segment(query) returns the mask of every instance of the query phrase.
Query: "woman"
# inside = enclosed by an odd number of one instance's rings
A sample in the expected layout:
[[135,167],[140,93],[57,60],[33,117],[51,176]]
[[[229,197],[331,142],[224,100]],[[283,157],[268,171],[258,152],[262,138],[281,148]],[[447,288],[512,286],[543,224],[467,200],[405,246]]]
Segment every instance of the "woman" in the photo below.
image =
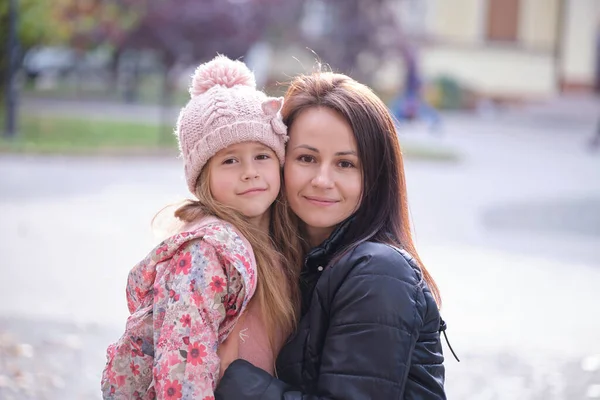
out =
[[286,94],[282,114],[289,131],[284,170],[285,191],[291,209],[299,219],[300,227],[309,246],[301,272],[301,318],[296,332],[282,349],[276,361],[277,379],[246,361],[236,360],[227,369],[215,393],[215,399],[445,399],[443,357],[439,331],[444,328],[439,313],[440,296],[435,282],[418,258],[411,236],[402,156],[392,118],[382,101],[365,86],[344,75],[325,72],[295,78]]

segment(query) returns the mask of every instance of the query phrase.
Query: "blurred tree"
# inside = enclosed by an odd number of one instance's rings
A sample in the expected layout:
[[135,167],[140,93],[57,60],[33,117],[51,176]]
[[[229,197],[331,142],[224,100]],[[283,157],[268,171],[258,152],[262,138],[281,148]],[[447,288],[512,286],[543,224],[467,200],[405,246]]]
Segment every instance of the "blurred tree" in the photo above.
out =
[[145,15],[150,0],[56,0],[53,9],[53,20],[57,21],[63,41],[76,50],[79,57],[83,57],[86,51],[102,46],[111,51],[113,57],[109,66],[111,80],[107,89],[112,90],[116,85],[116,72],[118,60],[122,50],[124,41],[132,30],[136,28]]
[[263,38],[273,24],[273,20],[279,14],[275,11],[285,6],[285,0],[179,0],[175,3],[168,0],[147,0],[147,8],[137,27],[123,40],[123,48],[140,50],[149,49],[155,50],[161,57],[165,73],[164,86],[164,93],[167,100],[172,92],[176,69],[201,62],[213,57],[218,53],[224,54],[232,58],[242,57],[254,43]]
[[[317,12],[324,15],[319,18],[322,27],[316,29],[319,34],[304,35],[304,43],[318,54],[320,58],[334,69],[351,75],[361,81],[368,82],[372,72],[380,66],[382,61],[386,56],[394,53],[399,55],[404,45],[404,38],[398,18],[398,2],[403,0],[372,0],[368,1],[354,0],[310,0],[307,4],[318,5]],[[310,7],[306,7],[304,18],[308,17],[307,13],[311,13]]]
[[146,0],[146,9],[138,24],[123,40],[121,48],[129,50],[153,50],[160,55],[163,66],[162,102],[167,107],[171,102],[175,83],[182,69],[214,57],[217,53],[224,54],[234,59],[244,56],[252,45],[263,38],[278,15],[278,11],[285,7],[286,0],[177,0],[176,2],[168,0]]
[[[71,46],[82,52],[100,45],[109,45],[117,53],[128,32],[136,26],[139,20],[145,13],[148,0],[55,0],[51,1],[29,0],[18,0],[18,33],[22,56],[31,48],[37,45],[56,44],[63,44]],[[7,29],[0,29],[0,101],[4,95],[7,67]],[[8,1],[0,1],[0,26],[8,27]]]
[[180,60],[201,61],[213,56],[218,52],[236,58],[243,56],[252,44],[263,37],[275,17],[272,7],[284,5],[284,0],[179,0],[175,3],[168,0],[147,0],[148,4],[147,11],[138,25],[125,40],[125,46],[139,49],[148,48],[160,51],[166,66],[170,67]]
[[64,41],[76,49],[86,50],[101,45],[107,44],[117,46],[121,43],[129,31],[135,27],[145,12],[148,0],[54,0],[52,10],[51,19],[57,23],[56,27]]
[[[52,7],[50,2],[35,0],[20,0],[18,3],[18,28],[17,32],[22,56],[26,50],[40,43],[49,43],[60,40],[60,34],[54,29],[52,21],[46,18]],[[0,4],[0,26],[4,27],[0,31],[0,103],[4,99],[7,75],[8,59],[9,52],[8,47],[9,1],[2,1]]]

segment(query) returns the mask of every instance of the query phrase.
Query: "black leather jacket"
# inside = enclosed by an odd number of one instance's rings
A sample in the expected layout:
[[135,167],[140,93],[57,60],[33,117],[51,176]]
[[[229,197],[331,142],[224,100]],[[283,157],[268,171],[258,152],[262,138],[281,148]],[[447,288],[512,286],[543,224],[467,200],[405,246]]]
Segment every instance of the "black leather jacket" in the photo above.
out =
[[277,379],[244,360],[235,360],[226,371],[215,392],[215,398],[225,400],[264,399],[303,399],[307,400],[328,399],[347,400],[370,399],[445,399],[443,358],[439,332],[441,319],[434,299],[413,259],[407,253],[384,244],[369,242],[363,243],[336,262],[324,268],[343,240],[344,223],[320,246],[309,253],[302,274],[302,315],[296,333],[292,335],[278,356],[276,366]]

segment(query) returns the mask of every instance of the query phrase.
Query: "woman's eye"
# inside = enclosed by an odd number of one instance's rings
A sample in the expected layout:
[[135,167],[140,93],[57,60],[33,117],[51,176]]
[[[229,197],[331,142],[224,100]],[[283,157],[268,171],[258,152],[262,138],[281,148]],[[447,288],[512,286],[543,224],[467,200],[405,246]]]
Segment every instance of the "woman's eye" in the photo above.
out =
[[315,161],[314,157],[309,155],[302,155],[298,157],[298,159],[299,161],[305,163],[311,163]]
[[255,159],[260,160],[267,160],[271,158],[268,154],[261,154],[255,157],[257,158]]
[[353,168],[354,166],[354,164],[348,161],[341,161],[337,164],[342,168]]

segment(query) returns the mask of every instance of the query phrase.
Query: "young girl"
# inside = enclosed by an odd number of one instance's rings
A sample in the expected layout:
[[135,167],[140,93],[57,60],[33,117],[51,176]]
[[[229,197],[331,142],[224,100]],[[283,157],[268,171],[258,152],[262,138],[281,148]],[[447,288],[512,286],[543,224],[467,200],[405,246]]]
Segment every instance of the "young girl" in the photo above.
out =
[[178,233],[164,241],[129,273],[127,295],[130,313],[123,336],[108,348],[107,363],[101,380],[104,399],[213,399],[213,391],[224,368],[236,358],[245,359],[273,374],[274,357],[296,322],[297,274],[293,262],[281,263],[282,259],[295,260],[298,256],[285,204],[280,196],[281,170],[287,133],[279,113],[283,99],[270,98],[256,89],[253,75],[243,63],[220,56],[196,69],[190,91],[191,99],[181,112],[177,125],[177,131],[188,187],[198,200],[188,202],[174,213],[185,224]]

